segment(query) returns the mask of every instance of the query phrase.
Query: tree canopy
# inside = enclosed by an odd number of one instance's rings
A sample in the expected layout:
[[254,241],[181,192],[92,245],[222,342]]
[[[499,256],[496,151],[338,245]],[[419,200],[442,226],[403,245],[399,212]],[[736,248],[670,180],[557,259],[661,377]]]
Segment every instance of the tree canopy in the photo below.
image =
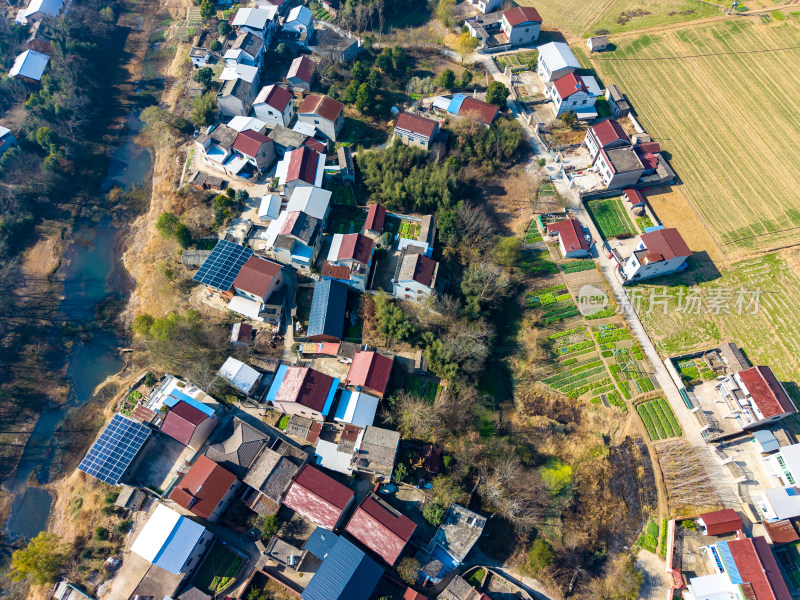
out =
[[17,581],[27,580],[36,585],[52,584],[65,566],[69,556],[69,547],[56,534],[41,532],[30,541],[26,547],[15,551],[12,556],[11,563],[11,578]]

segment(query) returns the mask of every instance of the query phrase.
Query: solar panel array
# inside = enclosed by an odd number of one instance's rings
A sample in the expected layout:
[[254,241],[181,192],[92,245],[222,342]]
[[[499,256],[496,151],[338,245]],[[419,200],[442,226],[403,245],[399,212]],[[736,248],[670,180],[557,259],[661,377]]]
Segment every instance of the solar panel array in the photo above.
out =
[[252,249],[224,240],[220,240],[193,277],[194,280],[221,291],[228,291],[231,287],[242,266],[253,254]]
[[130,465],[150,435],[149,428],[122,415],[116,414],[97,440],[79,465],[78,469],[100,480],[113,485],[118,485],[125,471]]

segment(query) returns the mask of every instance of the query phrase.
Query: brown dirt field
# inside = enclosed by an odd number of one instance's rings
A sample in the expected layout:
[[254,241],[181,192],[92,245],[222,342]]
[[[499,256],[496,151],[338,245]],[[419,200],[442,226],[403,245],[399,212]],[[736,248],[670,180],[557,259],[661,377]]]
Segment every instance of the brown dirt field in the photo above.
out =
[[665,227],[676,227],[692,251],[696,253],[704,252],[718,269],[728,264],[708,230],[702,222],[692,206],[678,187],[665,187],[655,189],[645,193],[646,200],[658,218]]
[[46,236],[38,241],[35,245],[25,251],[22,261],[22,272],[26,277],[39,278],[46,278],[53,274],[60,265],[63,254],[63,236],[65,228],[58,223],[45,221],[38,226],[39,231]]

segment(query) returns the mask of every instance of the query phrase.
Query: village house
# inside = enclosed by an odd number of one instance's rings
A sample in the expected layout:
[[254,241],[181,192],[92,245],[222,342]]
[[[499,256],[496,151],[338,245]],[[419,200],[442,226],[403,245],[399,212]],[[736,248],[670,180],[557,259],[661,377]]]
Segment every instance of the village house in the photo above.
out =
[[483,594],[473,587],[460,575],[455,575],[450,581],[443,591],[438,595],[438,600],[484,600],[489,597]]
[[[227,173],[231,172],[226,166],[234,156],[233,151],[233,145],[239,133],[223,124],[218,124],[209,128],[206,132],[202,133],[195,138],[195,143],[196,147],[199,152],[202,162],[205,166],[221,170]],[[243,168],[244,164],[238,167]]]
[[363,428],[373,425],[374,420],[380,400],[379,398],[363,392],[347,390],[342,390],[334,417],[334,421],[344,424],[352,425],[356,427]]
[[573,72],[566,75],[545,86],[545,95],[553,101],[557,117],[569,111],[573,111],[579,119],[584,120],[596,118],[597,114],[595,107],[597,98],[603,93],[594,77],[577,75]]
[[333,530],[337,528],[354,500],[354,492],[314,467],[306,464],[301,470],[290,486],[283,500],[283,504],[319,527]]
[[0,156],[2,156],[5,152],[13,147],[17,146],[17,141],[10,129],[0,126]]
[[393,285],[393,297],[404,300],[423,301],[435,293],[436,282],[439,266],[437,262],[421,253],[420,248],[416,246],[408,246],[402,250],[401,256],[398,262]]
[[767,489],[761,495],[757,504],[764,523],[768,522],[777,523],[781,521],[790,520],[800,518],[800,494],[797,493],[797,487],[792,485]]
[[428,150],[432,141],[438,132],[439,124],[437,121],[423,117],[414,113],[403,112],[398,115],[394,130],[395,136],[401,140],[403,144],[417,146]]
[[468,0],[471,5],[476,6],[481,13],[486,14],[491,12],[501,7],[503,3],[503,0]]
[[581,225],[577,219],[567,219],[562,221],[551,223],[547,225],[547,231],[549,235],[558,237],[559,247],[562,257],[567,258],[582,258],[591,256],[590,249]]
[[230,300],[228,308],[253,320],[268,323],[275,326],[280,325],[285,304],[284,282],[282,265],[257,256],[252,256],[241,267],[233,283],[234,296]]
[[283,27],[283,35],[288,36],[303,46],[308,46],[313,35],[314,31],[314,17],[312,12],[307,6],[299,5],[291,9],[284,22]]
[[366,547],[380,556],[388,565],[392,566],[396,563],[415,531],[416,525],[413,521],[396,510],[374,494],[370,492],[361,502],[346,525],[345,530]]
[[294,88],[310,91],[316,72],[316,66],[314,62],[306,56],[302,55],[293,60],[287,73],[286,80]]
[[605,95],[607,99],[613,115],[616,118],[621,118],[628,115],[630,111],[630,106],[625,97],[616,85],[610,85],[606,90]]
[[259,429],[237,417],[233,417],[225,423],[223,427],[218,429],[205,453],[207,457],[240,479],[246,477],[256,460],[265,449],[275,443],[276,435],[267,433],[268,427],[259,422]]
[[252,33],[260,38],[264,41],[267,48],[271,46],[275,35],[278,29],[277,8],[268,4],[255,8],[239,8],[231,24],[235,28],[241,33]]
[[322,562],[301,596],[302,600],[369,600],[383,574],[383,569],[373,560],[344,537],[334,534],[329,528],[317,527],[304,545],[305,550]]
[[[420,218],[412,218],[406,217],[407,221],[410,225],[404,234],[402,226],[398,236],[398,249],[402,251],[410,246],[414,246],[421,253],[430,258],[432,256],[436,235],[436,227],[433,215],[425,215]],[[418,228],[415,227],[416,224],[420,224]]]
[[306,213],[298,211],[290,212],[283,210],[276,220],[272,221],[266,231],[265,240],[266,244],[265,249],[271,253],[275,260],[282,264],[291,265],[300,270],[307,271],[315,264],[322,242],[323,233],[320,220]]
[[393,357],[380,354],[374,351],[360,351],[355,354],[347,376],[345,380],[345,386],[354,386],[359,391],[363,390],[383,398],[387,390],[394,361]]
[[318,152],[307,146],[302,146],[286,153],[284,157],[278,164],[276,168],[276,176],[283,187],[286,196],[290,198],[295,188],[306,186],[322,188],[326,155]]
[[500,108],[477,98],[460,93],[452,95],[445,95],[434,97],[432,107],[433,109],[479,122],[488,128],[496,118]]
[[572,72],[581,67],[569,48],[568,44],[560,42],[550,42],[538,47],[539,55],[537,67],[537,73],[544,83],[550,83]]
[[190,575],[199,564],[211,545],[213,534],[201,525],[162,504],[158,503],[132,544],[130,551],[156,566],[175,575]]
[[321,272],[323,279],[334,279],[347,284],[354,290],[363,293],[366,289],[370,274],[375,245],[371,239],[358,233],[352,234],[334,234],[328,255]]
[[192,47],[189,52],[189,57],[192,63],[193,67],[197,69],[205,67],[209,65],[211,61],[212,53],[208,48],[202,47]]
[[625,283],[661,276],[687,268],[687,260],[692,254],[676,228],[665,229],[657,230],[642,234],[632,254],[619,266],[619,271],[623,277]]
[[342,128],[344,120],[343,113],[344,105],[330,97],[317,94],[310,94],[303,101],[297,111],[298,119],[315,127],[325,137],[335,142]]
[[253,109],[255,116],[270,125],[277,125],[288,126],[295,116],[295,112],[292,93],[281,87],[275,84],[271,84],[262,88],[254,100],[253,105]]
[[19,11],[16,17],[16,23],[23,26],[39,22],[48,17],[57,18],[60,14],[64,7],[64,0],[31,0],[26,8]]
[[286,154],[292,150],[302,147],[309,136],[293,129],[290,129],[282,125],[277,125],[268,133],[275,144],[276,152],[279,158],[284,158]]
[[361,38],[347,31],[344,31],[338,28],[335,29],[324,21],[317,21],[314,36],[316,45],[309,48],[316,55],[329,58],[333,61],[342,64],[348,63],[356,58],[363,48],[363,43]]
[[472,548],[480,537],[486,524],[485,518],[457,504],[451,504],[434,536],[428,545],[424,547],[425,552],[432,557],[440,556],[447,561],[433,559],[436,563],[436,572],[426,569],[427,563],[422,565],[419,576],[424,580],[436,583],[453,570],[463,563]]
[[484,14],[465,21],[465,25],[471,36],[481,40],[481,53],[489,53],[505,51],[535,42],[538,38],[542,22],[541,17],[534,7],[521,7],[517,6],[500,13]]
[[274,514],[279,510],[281,502],[292,481],[299,471],[306,463],[309,457],[308,453],[277,437],[268,448],[264,448],[243,479],[243,483],[251,489],[243,495],[243,502],[252,510],[260,515]]
[[390,480],[393,472],[400,439],[399,432],[368,425],[363,431],[360,444],[355,447],[352,464],[355,471],[368,474],[379,480]]
[[289,420],[285,432],[287,436],[294,438],[305,444],[315,445],[317,442],[322,429],[322,422],[297,415],[292,415]]
[[645,172],[645,167],[638,154],[633,147],[627,146],[600,150],[595,158],[592,169],[599,173],[607,189],[620,189],[636,185]]
[[223,379],[227,381],[235,388],[247,396],[251,396],[257,388],[261,379],[261,374],[256,370],[233,357],[228,357],[217,374]]
[[[239,65],[238,69],[226,68],[221,76],[222,85],[217,95],[218,105],[223,116],[229,117],[250,115],[253,101],[257,93],[258,85],[257,68],[244,65]],[[240,71],[247,77],[237,76]]]
[[278,370],[265,399],[278,410],[289,415],[297,415],[323,422],[330,411],[340,380],[308,367],[281,365]]
[[246,347],[251,346],[256,332],[252,326],[246,323],[238,322],[233,325],[231,329],[230,343],[235,346]]
[[261,197],[262,198],[259,206],[258,215],[259,220],[264,224],[268,224],[279,217],[282,204],[281,198],[275,194],[268,194]]
[[707,536],[720,536],[735,533],[743,529],[741,517],[732,509],[724,509],[702,514],[695,520],[702,533]]
[[184,401],[179,401],[169,409],[160,427],[160,431],[184,445],[198,452],[203,444],[207,440],[218,424],[218,419],[213,411],[204,411]]
[[239,33],[233,44],[225,53],[223,58],[226,66],[231,67],[238,65],[244,65],[253,66],[260,69],[262,67],[265,50],[265,45],[264,40],[255,34],[248,31],[244,31]]
[[318,187],[303,186],[296,187],[291,196],[287,205],[286,210],[290,212],[295,211],[301,211],[319,220],[321,223],[323,231],[331,210],[331,203],[332,191]]
[[[260,173],[269,167],[275,162],[276,158],[273,141],[270,138],[262,134],[252,130],[246,130],[238,134],[232,146],[233,151],[237,153]],[[241,173],[241,168],[237,172]]]
[[17,56],[9,73],[8,77],[32,83],[38,83],[45,71],[51,58],[47,55],[33,50],[26,50]]
[[363,232],[364,235],[376,241],[380,238],[383,233],[386,216],[387,213],[386,208],[379,204],[375,203],[371,203],[368,208],[367,217],[364,225]]
[[338,280],[322,279],[314,283],[314,291],[310,310],[307,335],[308,340],[314,342],[340,342],[344,336],[344,331],[348,289],[347,284]]
[[229,505],[239,488],[239,482],[234,475],[210,459],[206,456],[201,455],[170,493],[169,499],[198,517],[206,519],[211,522],[216,522]]
[[593,36],[587,39],[586,44],[588,49],[592,52],[601,52],[606,50],[608,46],[608,37],[604,35],[599,36]]
[[[200,191],[222,191],[228,186],[228,182],[221,177],[197,171],[188,178],[188,183]],[[182,262],[184,262],[184,257],[188,255],[185,250],[181,257]],[[200,265],[198,264],[187,265],[188,266],[198,267]]]

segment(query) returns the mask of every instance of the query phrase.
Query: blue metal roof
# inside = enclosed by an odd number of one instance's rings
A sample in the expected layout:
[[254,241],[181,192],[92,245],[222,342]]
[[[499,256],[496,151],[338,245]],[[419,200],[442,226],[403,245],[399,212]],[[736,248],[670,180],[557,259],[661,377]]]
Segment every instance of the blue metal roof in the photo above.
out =
[[220,291],[229,291],[242,266],[254,254],[252,249],[224,240],[219,240],[212,251],[195,274],[192,279]]
[[354,401],[354,393],[349,390],[345,390],[341,393],[339,402],[334,417],[336,419],[344,419],[348,409],[350,403]]
[[152,562],[158,566],[174,574],[180,574],[188,558],[193,552],[205,529],[202,525],[182,516],[178,521],[156,557]]
[[344,328],[345,314],[347,299],[348,285],[339,281],[327,279],[315,282],[307,335],[309,338],[322,335],[329,336],[336,339],[342,339]]
[[172,408],[180,401],[182,401],[197,409],[210,417],[214,416],[214,410],[210,407],[200,402],[177,389],[174,389],[164,401],[164,402],[168,407]]
[[452,99],[448,107],[447,111],[453,114],[458,114],[461,107],[461,105],[466,97],[464,94],[456,93]]
[[383,574],[383,569],[373,560],[346,539],[339,537],[302,594],[303,600],[368,600]]
[[276,398],[286,374],[288,369],[288,365],[280,365],[276,373],[270,388],[265,399],[270,402],[274,402]]
[[334,378],[327,396],[325,404],[321,413],[323,416],[327,416],[329,414],[334,398],[336,392],[340,381],[338,378]]
[[321,527],[317,527],[305,543],[304,548],[313,555],[321,560],[325,558],[332,550],[340,537],[331,531]]
[[722,561],[730,579],[733,584],[742,584],[743,581],[739,572],[737,566],[729,549],[727,541],[723,541],[716,544],[716,549]]
[[644,230],[645,233],[653,232],[654,231],[661,230],[665,228],[662,224],[657,226],[649,227],[645,227]]

